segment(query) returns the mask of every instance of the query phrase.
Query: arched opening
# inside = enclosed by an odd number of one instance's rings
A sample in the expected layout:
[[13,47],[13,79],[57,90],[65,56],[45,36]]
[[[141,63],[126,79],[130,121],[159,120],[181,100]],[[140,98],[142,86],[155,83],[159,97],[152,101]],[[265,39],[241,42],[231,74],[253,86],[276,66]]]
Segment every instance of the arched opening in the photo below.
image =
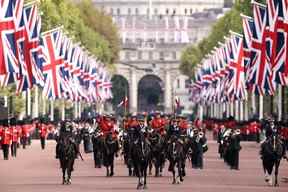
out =
[[127,79],[121,75],[114,75],[111,80],[112,84],[112,91],[113,97],[111,101],[113,108],[113,109],[117,114],[121,114],[122,115],[127,112],[128,112],[129,106],[129,105],[128,102],[126,106],[123,105],[119,106],[119,105],[123,100],[124,102],[125,97],[127,97],[129,103],[129,85]]
[[139,81],[138,88],[138,111],[142,112],[144,111],[149,112],[153,110],[164,110],[164,95],[163,84],[162,80],[158,77],[154,75],[146,75]]

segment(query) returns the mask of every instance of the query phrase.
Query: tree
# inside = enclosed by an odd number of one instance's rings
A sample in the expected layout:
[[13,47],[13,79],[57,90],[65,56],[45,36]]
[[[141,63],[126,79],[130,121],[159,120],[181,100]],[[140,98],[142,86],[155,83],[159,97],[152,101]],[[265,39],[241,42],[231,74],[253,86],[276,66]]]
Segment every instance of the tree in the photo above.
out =
[[[111,64],[115,61],[118,56],[118,50],[114,49],[112,52],[112,47],[111,43],[112,35],[108,36],[109,35],[104,36],[99,28],[94,28],[90,21],[105,19],[105,21],[109,20],[109,17],[105,15],[101,16],[96,14],[92,15],[92,12],[88,17],[82,13],[86,11],[80,9],[80,6],[74,2],[67,0],[55,0],[45,1],[43,0],[40,5],[41,12],[42,18],[42,31],[46,31],[62,25],[69,36],[73,38],[75,42],[79,42],[89,51],[100,59],[103,63],[107,64]],[[106,22],[105,25],[108,28],[113,26],[111,22],[110,25]],[[91,5],[90,12],[95,9]],[[114,27],[113,31],[115,32],[116,28]],[[91,1],[84,1],[88,3]],[[108,41],[108,37],[110,38]]]
[[[196,45],[192,45],[186,48],[182,53],[180,69],[183,73],[189,76],[193,76],[193,68],[202,61],[203,58],[213,50],[215,46],[218,46],[218,42],[224,42],[224,36],[228,36],[230,30],[235,32],[242,33],[243,29],[242,28],[242,19],[240,15],[242,13],[251,17],[252,13],[251,0],[236,0],[235,4],[230,11],[229,11],[222,17],[213,25],[212,29],[207,38],[205,38]],[[260,3],[265,3],[265,0],[256,1]],[[190,65],[192,69],[188,69]],[[188,60],[191,59],[191,61]]]

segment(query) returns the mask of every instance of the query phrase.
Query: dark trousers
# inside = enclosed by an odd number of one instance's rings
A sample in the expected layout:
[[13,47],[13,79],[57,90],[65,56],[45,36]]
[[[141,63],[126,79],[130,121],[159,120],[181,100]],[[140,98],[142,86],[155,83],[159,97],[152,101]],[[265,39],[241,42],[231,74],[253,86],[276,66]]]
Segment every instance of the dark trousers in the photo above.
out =
[[42,150],[46,149],[45,148],[45,139],[46,141],[45,137],[40,137],[41,145]]
[[12,142],[11,149],[11,155],[12,157],[16,157],[17,153],[17,142]]
[[2,148],[3,152],[4,160],[8,160],[9,154],[9,144],[2,144]]
[[239,169],[239,150],[235,150],[231,151],[231,166],[230,164],[231,168],[232,169]]

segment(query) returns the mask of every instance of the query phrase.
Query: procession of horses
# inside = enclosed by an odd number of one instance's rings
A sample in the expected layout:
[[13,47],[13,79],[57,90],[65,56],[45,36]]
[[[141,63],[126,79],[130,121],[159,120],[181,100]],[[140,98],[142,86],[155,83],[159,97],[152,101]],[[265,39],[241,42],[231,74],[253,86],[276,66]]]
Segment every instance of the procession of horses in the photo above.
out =
[[[209,150],[206,136],[208,124],[198,119],[190,122],[185,116],[177,115],[162,114],[159,112],[152,114],[135,114],[127,116],[117,121],[113,115],[99,115],[94,118],[89,118],[78,121],[67,120],[61,123],[59,132],[56,138],[57,143],[56,150],[56,158],[58,158],[63,172],[63,184],[71,184],[71,174],[74,169],[74,159],[83,159],[81,152],[89,153],[93,153],[95,168],[106,167],[106,177],[112,177],[114,174],[114,158],[121,156],[125,165],[127,166],[127,176],[138,178],[137,189],[146,189],[148,184],[147,175],[152,175],[152,170],[155,170],[154,177],[162,177],[166,162],[168,165],[168,170],[171,174],[173,184],[179,184],[183,182],[186,175],[187,162],[191,161],[192,168],[199,169],[203,169],[203,154]],[[274,118],[268,118],[262,121],[260,127],[265,139],[262,139],[259,151],[263,164],[263,168],[265,175],[265,180],[269,185],[278,186],[278,174],[281,158],[287,159],[286,153],[287,145],[287,138],[283,137],[282,129]],[[219,125],[219,130],[217,138],[219,149],[219,158],[223,158],[224,162],[232,169],[239,170],[239,153],[241,149],[240,141],[242,136],[240,128],[232,117],[226,120],[208,121],[214,125]],[[274,167],[275,180],[273,184],[272,175]],[[83,140],[84,151],[80,149],[80,145]]]

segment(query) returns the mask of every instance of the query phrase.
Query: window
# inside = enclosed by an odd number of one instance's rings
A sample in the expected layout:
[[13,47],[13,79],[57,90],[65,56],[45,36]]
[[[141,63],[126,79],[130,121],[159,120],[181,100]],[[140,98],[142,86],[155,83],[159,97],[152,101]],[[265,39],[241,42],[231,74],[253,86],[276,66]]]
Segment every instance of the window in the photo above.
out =
[[173,15],[176,15],[176,9],[173,10]]
[[177,87],[179,90],[180,86],[180,81],[181,80],[177,79]]
[[169,12],[169,9],[166,9],[166,13],[168,16]]
[[175,50],[173,53],[172,51],[172,57],[175,61],[177,58],[177,54]]
[[113,15],[114,14],[113,11],[114,11],[112,7],[110,10],[110,14]]
[[164,52],[159,52],[159,58],[160,60],[164,60]]
[[146,11],[148,16],[149,14],[150,16],[150,9],[148,7]]
[[121,14],[120,9],[121,8],[117,8],[117,15],[120,15]]
[[142,60],[142,51],[139,51],[138,54],[138,60]]
[[184,11],[185,15],[187,15],[187,9],[186,7]]
[[193,9],[191,7],[190,12],[191,15],[193,13]]
[[149,51],[148,55],[149,53],[149,60],[153,60],[153,52],[151,51]]
[[130,60],[130,53],[131,52],[127,51],[125,53],[125,58],[126,60]]
[[137,7],[135,10],[135,14],[138,15],[139,13],[139,11]]
[[128,8],[128,15],[131,15],[131,8]]
[[156,7],[154,10],[154,15],[158,15],[158,9]]

